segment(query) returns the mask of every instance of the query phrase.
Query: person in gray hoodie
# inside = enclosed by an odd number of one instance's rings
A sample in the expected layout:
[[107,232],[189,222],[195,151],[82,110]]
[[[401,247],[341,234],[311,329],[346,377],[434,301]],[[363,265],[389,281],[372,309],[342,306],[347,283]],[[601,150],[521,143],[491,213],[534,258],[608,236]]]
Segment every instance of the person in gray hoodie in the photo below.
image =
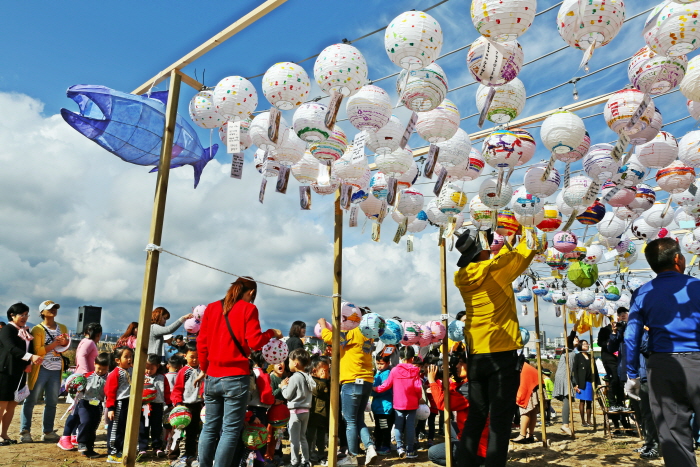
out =
[[[292,376],[281,383],[282,395],[287,401],[287,405],[290,411],[290,417],[288,427],[291,449],[291,467],[310,467],[309,449],[306,434],[312,403],[313,391],[316,385],[312,377],[307,373],[307,369],[310,364],[310,355],[305,349],[299,348],[292,351],[289,355],[289,366]],[[299,458],[299,449],[302,453],[301,462]]]

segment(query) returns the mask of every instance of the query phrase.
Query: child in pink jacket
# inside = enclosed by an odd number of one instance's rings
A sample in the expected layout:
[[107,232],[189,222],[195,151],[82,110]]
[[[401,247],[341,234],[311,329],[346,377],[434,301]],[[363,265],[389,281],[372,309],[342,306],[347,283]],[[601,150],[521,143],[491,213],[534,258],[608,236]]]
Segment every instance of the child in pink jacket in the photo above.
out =
[[[422,394],[422,386],[420,378],[420,369],[412,363],[416,350],[411,346],[400,348],[399,355],[402,362],[392,369],[388,378],[384,383],[375,389],[379,394],[393,387],[393,407],[396,412],[394,434],[397,445],[399,457],[416,458],[417,454],[414,448],[415,434],[415,421],[416,413]],[[403,435],[405,429],[405,436],[405,450]]]

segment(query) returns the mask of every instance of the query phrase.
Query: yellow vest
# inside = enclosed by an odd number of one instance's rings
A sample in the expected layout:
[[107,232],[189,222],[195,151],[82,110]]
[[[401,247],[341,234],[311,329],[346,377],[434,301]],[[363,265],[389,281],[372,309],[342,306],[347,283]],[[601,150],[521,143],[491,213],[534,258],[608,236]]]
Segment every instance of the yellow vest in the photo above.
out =
[[[33,349],[33,354],[43,356],[47,354],[45,347],[46,334],[43,326],[40,323],[32,328],[31,333],[34,338],[32,341]],[[33,364],[27,383],[30,390],[32,390],[37,379],[42,365]],[[62,334],[67,334],[68,331],[65,325],[58,323],[57,324]],[[62,371],[66,370],[65,369],[62,361]]]

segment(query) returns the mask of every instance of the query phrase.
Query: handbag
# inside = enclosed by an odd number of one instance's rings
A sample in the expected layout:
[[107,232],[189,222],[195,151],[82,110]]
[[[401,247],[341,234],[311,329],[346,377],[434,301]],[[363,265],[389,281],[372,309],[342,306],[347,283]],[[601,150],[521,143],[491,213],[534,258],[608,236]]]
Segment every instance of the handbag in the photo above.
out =
[[19,384],[17,389],[14,393],[14,398],[15,402],[20,403],[24,401],[28,397],[30,393],[28,386],[25,381],[24,387],[22,384],[22,379],[25,377],[26,373],[21,376]]

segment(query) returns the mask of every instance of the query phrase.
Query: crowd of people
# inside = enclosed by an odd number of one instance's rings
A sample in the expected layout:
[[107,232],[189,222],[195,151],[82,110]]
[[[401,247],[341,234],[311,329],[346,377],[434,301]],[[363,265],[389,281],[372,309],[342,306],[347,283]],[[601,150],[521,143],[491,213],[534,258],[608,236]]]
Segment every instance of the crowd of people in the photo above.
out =
[[[192,314],[186,314],[167,326],[171,314],[162,306],[152,311],[144,385],[151,395],[141,409],[138,455],[168,458],[174,467],[253,464],[261,467],[326,465],[330,456],[337,456],[338,465],[371,465],[384,455],[414,460],[421,442],[433,464],[447,465],[446,445],[436,440],[451,436],[453,466],[506,466],[509,443],[533,444],[541,404],[545,404],[545,424],[553,417],[552,398],[561,401],[561,431],[570,436],[573,413],[570,396],[578,401],[582,427],[590,426],[595,387],[606,387],[610,418],[621,435],[630,425],[625,402],[628,397],[644,436],[644,444],[637,450],[643,459],[663,456],[668,466],[695,465],[694,446],[699,441],[696,414],[700,414],[700,281],[684,274],[685,262],[676,242],[666,238],[649,243],[645,254],[658,277],[633,293],[631,310],[619,308],[616,319],[599,331],[598,340],[606,376],[603,382],[592,363],[591,344],[571,333],[555,373],[543,368],[543,379],[521,352],[522,345],[511,283],[527,269],[535,253],[524,240],[493,257],[476,232],[467,231],[456,244],[461,256],[455,280],[467,308],[456,317],[465,323],[463,342],[450,342],[448,361],[449,384],[443,386],[441,348],[393,345],[365,337],[359,328],[340,332],[339,362],[329,358],[334,333],[323,318],[317,320],[325,348],[309,346],[304,321],[293,321],[286,342],[290,353],[284,362],[269,365],[260,349],[273,338],[284,338],[280,329],[262,330],[255,301],[258,285],[251,278],[240,278],[231,285],[224,298],[207,305],[197,337],[171,336]],[[107,424],[107,462],[122,464],[139,323],[132,322],[111,353],[97,351],[103,328],[97,323],[88,324],[77,348],[74,375],[85,376],[60,435],[55,430],[57,402],[69,363],[63,354],[69,343],[66,327],[56,320],[61,305],[47,300],[38,307],[42,322],[28,330],[29,306],[18,302],[7,310],[8,323],[0,329],[0,445],[33,442],[32,415],[37,402],[44,401],[41,441],[56,443],[59,449],[80,451],[87,459],[105,456],[95,451],[96,432],[102,422]],[[340,410],[337,452],[328,453],[330,402],[333,391],[338,391]],[[170,424],[168,415],[184,406],[192,421],[181,432]],[[19,440],[10,439],[8,433],[17,405],[22,404]],[[339,366],[340,388],[331,387],[331,365]],[[443,431],[446,399],[452,411],[449,431]],[[281,455],[283,438],[289,439],[290,457]],[[373,431],[365,424],[368,410],[374,422]]]

